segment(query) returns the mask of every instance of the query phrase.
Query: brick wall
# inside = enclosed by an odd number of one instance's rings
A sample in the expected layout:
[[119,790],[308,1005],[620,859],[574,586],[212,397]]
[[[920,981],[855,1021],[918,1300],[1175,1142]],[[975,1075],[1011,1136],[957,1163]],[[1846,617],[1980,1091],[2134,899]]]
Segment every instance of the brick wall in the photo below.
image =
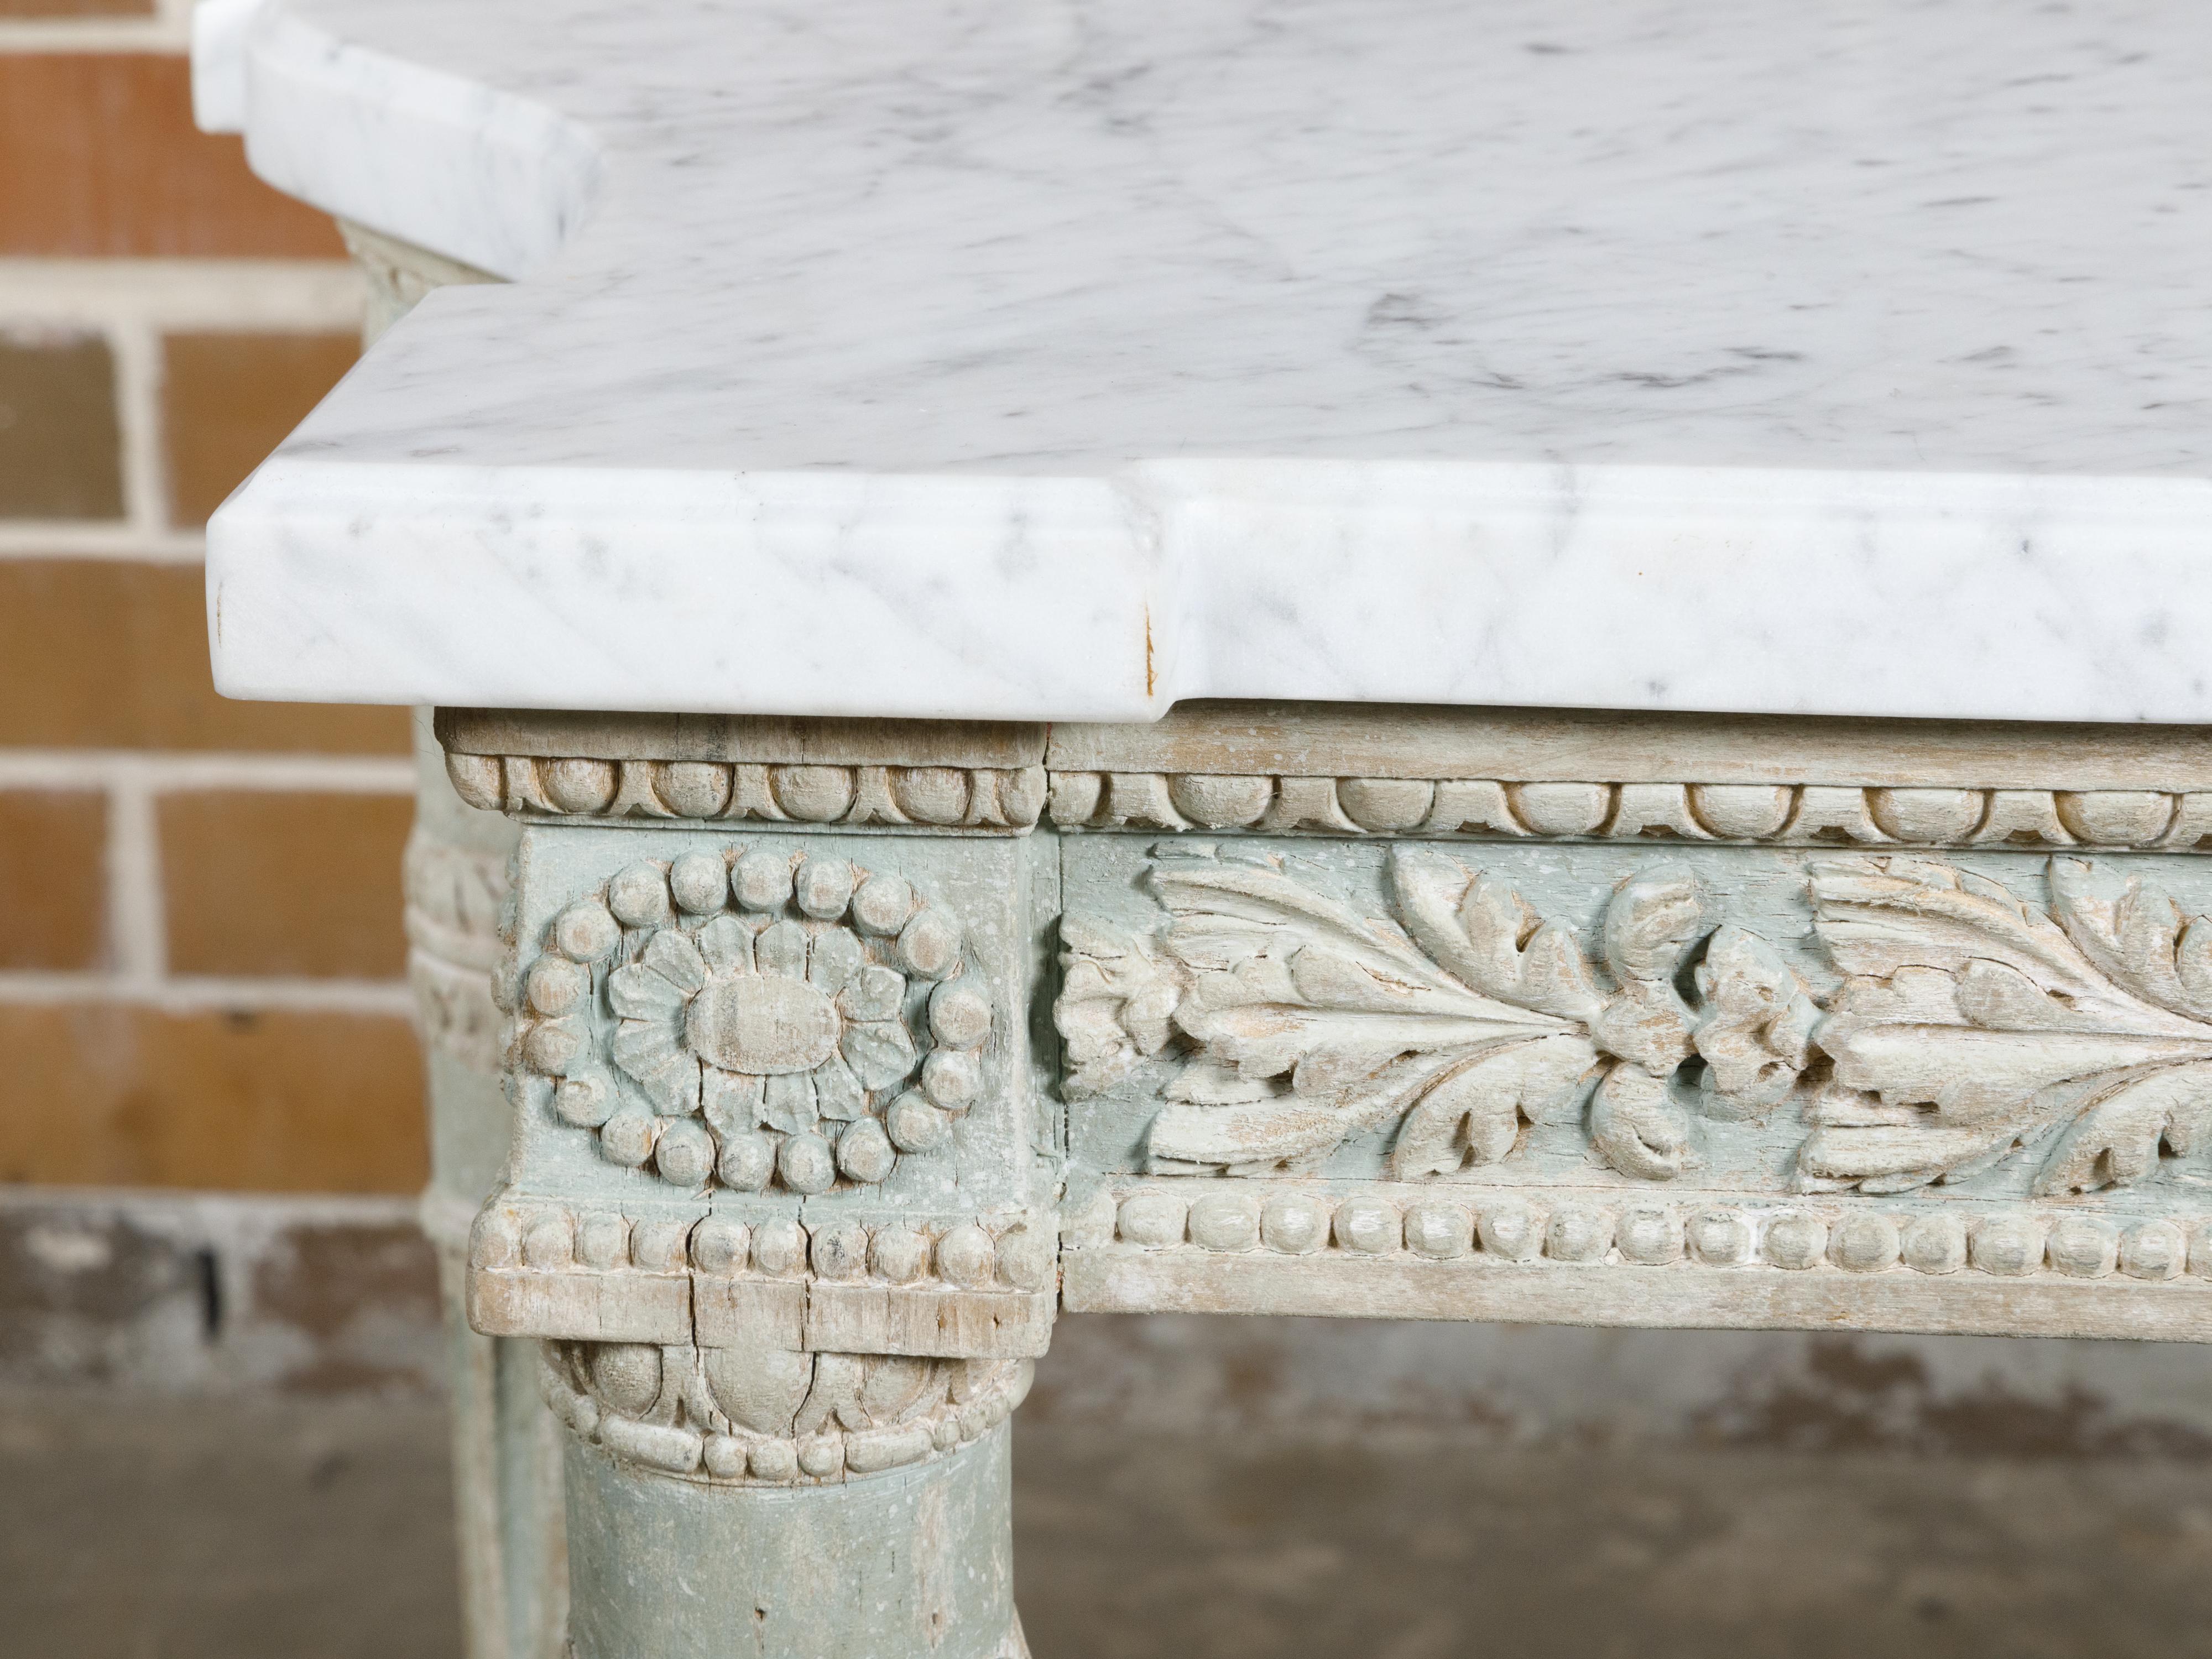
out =
[[225,702],[212,693],[201,598],[203,528],[209,513],[355,360],[364,296],[328,221],[253,180],[237,139],[196,133],[189,112],[185,0],[0,0],[0,1182],[408,1194],[426,1174],[417,1060],[404,1015],[398,866],[410,814],[405,712]]

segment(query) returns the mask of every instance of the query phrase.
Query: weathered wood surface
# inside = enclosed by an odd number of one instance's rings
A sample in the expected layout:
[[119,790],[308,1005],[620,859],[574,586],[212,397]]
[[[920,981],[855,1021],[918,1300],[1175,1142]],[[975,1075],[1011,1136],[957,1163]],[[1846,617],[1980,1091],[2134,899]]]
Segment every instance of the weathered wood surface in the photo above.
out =
[[1343,703],[1245,703],[1195,701],[1180,704],[1153,725],[1054,725],[1043,761],[1052,770],[1571,781],[1821,784],[1875,787],[2178,791],[2212,789],[2212,735],[2201,727],[1917,720],[1603,710],[1490,709]]
[[[1058,1311],[1263,1313],[1649,1327],[1783,1328],[2212,1340],[2212,738],[2186,732],[1283,707],[1188,708],[1158,728],[901,729],[889,725],[447,712],[447,774],[465,798],[521,821],[517,887],[497,988],[515,1133],[503,1182],[471,1230],[470,1310],[480,1329],[544,1340],[544,1395],[573,1440],[569,1471],[624,1518],[580,1544],[580,1652],[719,1650],[720,1590],[678,1617],[649,1589],[693,1544],[655,1531],[708,1504],[714,1528],[819,1537],[825,1559],[872,1559],[823,1498],[964,1479],[1021,1399]],[[447,997],[447,1041],[488,1049],[483,1019]],[[848,1617],[807,1641],[857,1656],[873,1628]],[[989,1653],[1008,1624],[967,1626]]]
[[446,708],[437,711],[437,734],[449,753],[483,756],[582,757],[609,759],[844,765],[859,764],[1013,768],[1040,764],[1044,757],[1047,728],[1040,724],[682,714],[610,714]]
[[1630,1328],[1854,1330],[1929,1334],[2069,1336],[2201,1342],[2212,1339],[2212,1292],[2201,1284],[2050,1282],[1926,1278],[1900,1268],[1873,1279],[1828,1267],[1798,1274],[1748,1267],[1725,1273],[1693,1264],[1623,1269],[1548,1263],[1504,1264],[1473,1258],[1455,1261],[1321,1260],[1114,1248],[1070,1250],[1063,1260],[1063,1307],[1069,1312],[1273,1314],[1358,1318],[1459,1320]]

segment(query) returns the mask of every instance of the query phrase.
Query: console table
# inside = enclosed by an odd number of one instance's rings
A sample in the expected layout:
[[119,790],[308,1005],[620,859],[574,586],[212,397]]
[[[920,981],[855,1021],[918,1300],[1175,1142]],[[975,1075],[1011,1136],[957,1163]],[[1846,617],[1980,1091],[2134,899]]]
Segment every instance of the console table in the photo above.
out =
[[423,817],[409,857],[410,933],[434,1085],[436,1178],[424,1214],[449,1263],[471,1636],[477,1659],[1023,1654],[1011,1589],[1007,1426],[1063,1309],[2212,1339],[2212,524],[2204,30],[2183,6],[2095,20],[1997,4],[1655,8],[1243,0],[981,8],[946,0],[206,0],[196,53],[203,120],[241,131],[261,175],[346,221],[391,331],[210,524],[209,614],[217,684],[229,694],[425,707]]

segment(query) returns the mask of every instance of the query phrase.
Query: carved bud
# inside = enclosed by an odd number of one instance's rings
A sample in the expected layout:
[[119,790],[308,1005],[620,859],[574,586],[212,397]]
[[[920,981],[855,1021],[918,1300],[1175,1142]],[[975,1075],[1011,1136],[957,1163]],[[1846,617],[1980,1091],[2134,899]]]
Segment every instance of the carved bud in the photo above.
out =
[[772,1277],[787,1277],[801,1271],[806,1260],[807,1237],[797,1220],[785,1216],[757,1224],[754,1234],[754,1261],[762,1272]]
[[1316,1197],[1304,1194],[1285,1194],[1270,1199],[1261,1213],[1261,1234],[1263,1241],[1269,1249],[1297,1255],[1319,1250],[1328,1241],[1330,1220],[1327,1208]]
[[854,1223],[836,1223],[817,1229],[813,1236],[811,1255],[815,1273],[822,1279],[833,1281],[861,1278],[865,1274],[869,1242],[866,1230]]
[[1733,924],[1716,931],[1695,975],[1704,1014],[1693,1040],[1708,1068],[1700,1085],[1705,1114],[1715,1118],[1735,1121],[1757,1117],[1785,1098],[1812,1058],[1812,1035],[1821,1016],[1804,985],[1765,941]]
[[469,805],[483,810],[499,811],[503,806],[502,763],[495,757],[449,753],[446,756],[446,772],[458,796]]
[[730,768],[723,764],[693,762],[665,762],[657,768],[656,793],[670,809],[681,817],[704,819],[720,812],[728,801],[732,788]]
[[2122,1272],[2133,1278],[2152,1280],[2171,1279],[2181,1273],[2186,1257],[2186,1245],[2180,1229],[2170,1221],[2150,1221],[2131,1227],[2120,1241],[2117,1263]]
[[2110,1275],[2118,1263],[2118,1241],[2114,1229],[2106,1223],[2087,1216],[2067,1216],[2054,1223],[2046,1241],[2047,1257],[2054,1269],[2074,1278],[2097,1278]]
[[1188,1225],[1191,1242],[1206,1249],[1226,1252],[1243,1251],[1255,1248],[1260,1241],[1260,1205],[1255,1196],[1240,1192],[1216,1192],[1201,1196],[1191,1206]]
[[1540,1253],[1545,1236],[1541,1217],[1530,1206],[1516,1199],[1503,1199],[1485,1206],[1479,1220],[1480,1237],[1485,1252],[1515,1262],[1531,1260]]
[[1562,1208],[1553,1212],[1545,1233],[1544,1255],[1553,1260],[1577,1262],[1601,1261],[1613,1244],[1614,1230],[1612,1216],[1601,1209],[1575,1206]]
[[1954,1273],[1964,1267],[1969,1257],[1966,1227],[1955,1216],[1941,1213],[1919,1215],[1905,1229],[1900,1243],[1900,1255],[1905,1264],[1918,1273],[1937,1275]]
[[720,857],[712,853],[694,851],[679,856],[672,864],[669,878],[671,892],[679,908],[692,915],[708,915],[720,910],[728,895],[727,869]]
[[587,758],[564,758],[541,762],[538,769],[547,797],[561,811],[589,815],[604,811],[615,798],[619,775],[617,763]]
[[1647,1180],[1672,1180],[1682,1172],[1688,1158],[1688,1126],[1685,1115],[1673,1103],[1664,1080],[1637,1066],[1623,1063],[1609,1070],[1593,1097],[1590,1113],[1591,1141],[1609,1165],[1625,1174]]
[[1664,1266],[1680,1259],[1683,1249],[1683,1226],[1680,1216],[1669,1208],[1655,1206],[1637,1206],[1622,1212],[1614,1234],[1622,1258],[1638,1266]]
[[1001,1278],[1014,1289],[1040,1292],[1052,1284],[1055,1256],[1053,1238],[1047,1229],[1023,1224],[1011,1229],[999,1239],[997,1248],[998,1267]]
[[1797,1272],[1817,1267],[1826,1251],[1827,1227],[1819,1217],[1802,1212],[1786,1212],[1774,1217],[1765,1229],[1764,1258],[1774,1267]]
[[604,1343],[592,1346],[589,1369],[594,1391],[609,1407],[633,1416],[650,1410],[659,1396],[662,1377],[662,1358],[659,1349],[648,1344]]
[[2018,1277],[2033,1272],[2041,1263],[2045,1247],[2039,1226],[2026,1217],[2000,1215],[1984,1223],[1972,1236],[1971,1255],[1974,1265],[1988,1273]]
[[1407,1206],[1404,1218],[1406,1247],[1414,1254],[1437,1260],[1453,1259],[1466,1255],[1471,1249],[1474,1231],[1473,1218],[1462,1206],[1437,1200],[1427,1200]]
[[989,1234],[975,1223],[963,1223],[951,1229],[939,1242],[937,1255],[939,1275],[949,1283],[963,1288],[976,1289],[987,1287],[993,1275],[995,1261],[995,1248]]
[[1342,1248],[1370,1255],[1391,1254],[1400,1248],[1403,1238],[1401,1218],[1395,1206],[1380,1199],[1357,1197],[1347,1200],[1339,1206],[1332,1225],[1335,1238]]
[[611,1269],[623,1261],[629,1246],[629,1224],[622,1216],[609,1212],[594,1212],[581,1218],[576,1231],[576,1254],[586,1267],[599,1272]]
[[1848,1217],[1834,1228],[1831,1240],[1831,1255],[1837,1266],[1853,1272],[1875,1272],[1889,1267],[1899,1260],[1901,1240],[1897,1224],[1887,1216],[1875,1213],[1858,1213]]
[[1148,1247],[1166,1248],[1182,1244],[1184,1239],[1188,1210],[1184,1200],[1172,1194],[1160,1191],[1145,1191],[1132,1195],[1121,1204],[1117,1219],[1119,1235],[1126,1242]]
[[909,1284],[921,1277],[927,1267],[929,1249],[927,1240],[912,1228],[896,1224],[877,1229],[870,1243],[869,1267],[874,1276],[894,1284]]
[[475,1267],[496,1269],[514,1267],[520,1261],[522,1248],[521,1229],[515,1213],[502,1207],[487,1207],[477,1215],[471,1228],[469,1260]]
[[711,1217],[699,1223],[691,1235],[690,1251],[693,1265],[701,1271],[720,1276],[732,1276],[744,1271],[748,1258],[750,1235],[744,1223],[727,1217]]

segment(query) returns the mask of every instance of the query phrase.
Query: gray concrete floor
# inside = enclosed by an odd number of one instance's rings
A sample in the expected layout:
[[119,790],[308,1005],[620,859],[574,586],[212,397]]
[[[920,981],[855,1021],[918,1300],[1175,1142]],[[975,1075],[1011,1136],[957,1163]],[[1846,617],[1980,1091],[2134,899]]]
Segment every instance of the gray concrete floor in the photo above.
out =
[[[1989,1461],[1748,1449],[1486,1449],[1462,1441],[1389,1432],[1334,1444],[1187,1435],[1152,1438],[1049,1424],[1018,1435],[1018,1555],[1024,1616],[1038,1659],[1418,1659],[1487,1653],[1532,1659],[1999,1656],[2002,1659],[2184,1659],[2212,1652],[2212,1465],[2146,1460]],[[23,1394],[0,1396],[0,1656],[11,1659],[447,1659],[459,1654],[442,1413],[423,1403],[187,1402]]]

